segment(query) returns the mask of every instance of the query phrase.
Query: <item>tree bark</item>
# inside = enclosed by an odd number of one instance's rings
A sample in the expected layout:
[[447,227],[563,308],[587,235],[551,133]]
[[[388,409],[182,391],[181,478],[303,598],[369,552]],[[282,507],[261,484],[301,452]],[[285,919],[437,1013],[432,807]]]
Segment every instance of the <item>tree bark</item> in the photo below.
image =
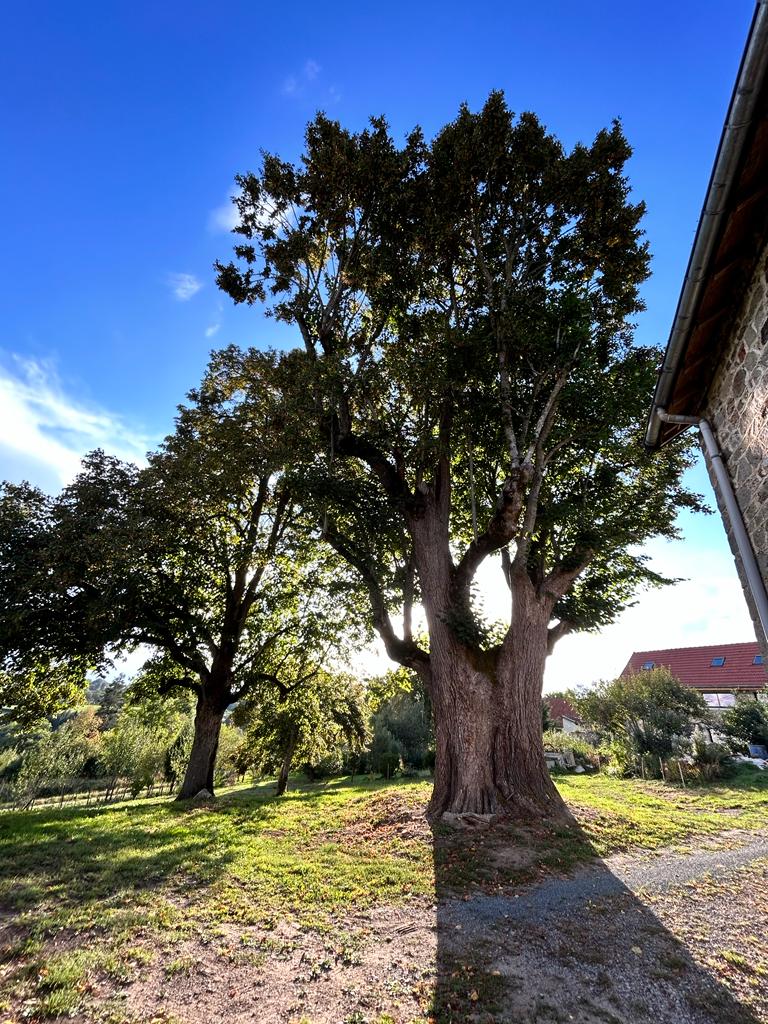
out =
[[298,733],[295,727],[290,732],[277,781],[276,795],[281,796],[286,792],[287,788],[290,769],[297,743]]
[[493,651],[483,651],[460,639],[450,618],[456,614],[455,599],[446,585],[439,558],[431,558],[430,571],[420,571],[430,636],[430,676],[436,738],[435,784],[429,810],[433,818],[448,814],[498,815],[524,820],[543,818],[567,824],[573,820],[550,777],[544,757],[542,732],[541,703],[544,670],[548,649],[548,632],[553,596],[539,596],[525,574],[512,580],[512,619],[504,644]]
[[193,743],[184,779],[176,799],[182,800],[191,798],[204,789],[214,794],[214,772],[222,721],[226,705],[204,692],[198,696],[194,727]]

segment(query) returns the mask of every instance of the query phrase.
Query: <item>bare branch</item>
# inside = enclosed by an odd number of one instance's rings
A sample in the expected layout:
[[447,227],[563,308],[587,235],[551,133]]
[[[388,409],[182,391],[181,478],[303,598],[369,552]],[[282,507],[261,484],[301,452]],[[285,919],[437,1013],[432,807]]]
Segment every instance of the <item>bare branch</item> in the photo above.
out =
[[350,542],[337,533],[330,523],[325,529],[323,536],[335,551],[358,571],[367,589],[371,606],[374,626],[382,639],[389,657],[402,665],[416,669],[429,665],[429,655],[411,640],[398,637],[393,627],[382,588],[373,566],[368,558],[355,550]]
[[486,528],[468,547],[455,570],[453,580],[453,588],[456,594],[463,594],[469,586],[480,564],[492,552],[506,547],[517,535],[524,491],[528,481],[530,469],[525,467],[518,467],[505,482],[498,499],[496,511]]
[[574,625],[565,620],[561,620],[553,626],[548,629],[547,634],[547,651],[548,655],[552,653],[557,642],[564,636],[573,631]]

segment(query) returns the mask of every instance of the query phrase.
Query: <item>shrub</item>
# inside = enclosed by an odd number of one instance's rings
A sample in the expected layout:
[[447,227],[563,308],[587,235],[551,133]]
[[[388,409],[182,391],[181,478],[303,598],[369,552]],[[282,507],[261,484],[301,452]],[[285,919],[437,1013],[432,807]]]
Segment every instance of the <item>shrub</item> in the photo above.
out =
[[598,767],[598,751],[596,746],[583,737],[575,733],[566,733],[562,731],[549,729],[543,733],[544,750],[561,751],[572,750],[577,761],[585,766]]
[[402,768],[404,750],[402,745],[388,729],[381,725],[377,725],[370,750],[370,760],[372,769],[387,778],[391,778],[394,774]]
[[691,751],[693,763],[690,767],[690,773],[695,781],[706,782],[719,778],[726,774],[730,753],[727,747],[721,744],[709,742],[702,737],[697,736],[692,740]]
[[638,773],[638,756],[631,743],[625,736],[621,736],[604,743],[598,748],[598,752],[605,765],[605,769],[608,774],[620,777],[626,777]]
[[768,745],[768,713],[760,702],[749,699],[739,699],[734,706],[723,713],[719,729],[728,737],[730,744],[734,749],[745,750],[749,743]]
[[708,710],[703,698],[698,692],[686,687],[666,669],[658,668],[615,680],[598,682],[592,689],[583,689],[576,694],[574,701],[583,719],[601,731],[609,733],[616,739],[620,739],[625,749],[623,754],[616,750],[616,761],[627,763],[626,750],[632,750],[634,762],[641,755],[652,755],[656,758],[668,758],[679,751],[681,739],[691,735],[697,722],[708,719]]

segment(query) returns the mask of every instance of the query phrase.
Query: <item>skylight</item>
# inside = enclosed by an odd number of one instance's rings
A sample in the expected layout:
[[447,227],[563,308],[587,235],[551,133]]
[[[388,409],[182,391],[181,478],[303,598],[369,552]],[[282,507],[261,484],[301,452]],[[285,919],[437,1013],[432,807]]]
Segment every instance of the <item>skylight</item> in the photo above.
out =
[[711,663],[711,667],[722,667],[725,662],[725,657],[723,656],[712,657]]
[[753,664],[756,665],[763,665],[763,656],[760,654],[756,654],[753,660]]
[[656,664],[652,661],[647,661],[643,663],[642,668],[644,670],[650,670],[654,668]]

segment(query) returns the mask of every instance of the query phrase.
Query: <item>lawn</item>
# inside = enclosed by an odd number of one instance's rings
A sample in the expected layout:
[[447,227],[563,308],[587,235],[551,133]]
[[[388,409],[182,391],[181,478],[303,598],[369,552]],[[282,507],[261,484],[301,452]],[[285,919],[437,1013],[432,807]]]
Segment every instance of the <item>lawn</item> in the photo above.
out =
[[272,933],[278,946],[286,920],[328,945],[333,957],[354,957],[354,942],[339,924],[348,914],[418,904],[428,908],[447,893],[474,891],[497,893],[544,874],[568,869],[581,859],[636,847],[652,849],[695,842],[697,837],[768,828],[768,775],[745,769],[728,782],[703,789],[679,789],[658,783],[618,780],[605,776],[562,776],[557,782],[582,827],[576,835],[543,828],[463,835],[428,828],[422,813],[431,788],[427,781],[337,781],[324,785],[300,785],[278,801],[267,784],[225,792],[213,806],[181,806],[160,798],[112,806],[0,814],[0,903],[4,943],[1,1008],[11,1020],[87,1012],[81,1019],[130,1020],[121,1003],[99,997],[159,962],[165,978],[191,971],[190,942],[225,944],[231,958],[233,934],[239,943],[259,941],[251,957],[266,955]]

